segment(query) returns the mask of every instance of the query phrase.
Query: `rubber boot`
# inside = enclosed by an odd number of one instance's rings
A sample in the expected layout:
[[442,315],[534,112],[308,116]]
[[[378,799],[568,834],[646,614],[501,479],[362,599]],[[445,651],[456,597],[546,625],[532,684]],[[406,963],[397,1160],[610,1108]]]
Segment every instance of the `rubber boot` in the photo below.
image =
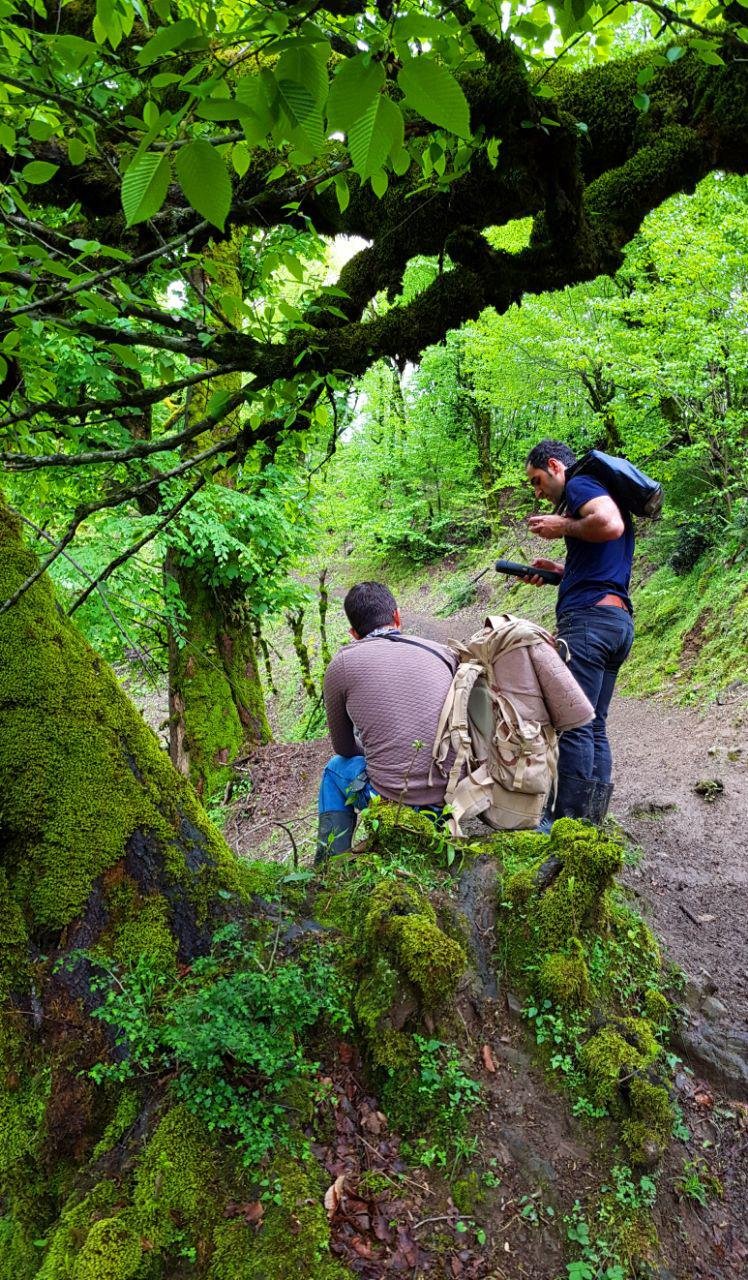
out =
[[594,788],[598,785],[596,780],[583,778],[578,776],[559,773],[558,777],[557,794],[553,814],[554,820],[563,817],[569,817],[579,819],[590,819],[590,808],[594,792]]
[[608,812],[611,798],[614,789],[612,784],[595,780],[588,810],[588,819],[596,826],[601,826]]
[[322,863],[327,857],[348,851],[351,847],[357,816],[353,807],[349,807],[342,811],[327,811],[319,814],[317,844],[315,858],[315,865]]

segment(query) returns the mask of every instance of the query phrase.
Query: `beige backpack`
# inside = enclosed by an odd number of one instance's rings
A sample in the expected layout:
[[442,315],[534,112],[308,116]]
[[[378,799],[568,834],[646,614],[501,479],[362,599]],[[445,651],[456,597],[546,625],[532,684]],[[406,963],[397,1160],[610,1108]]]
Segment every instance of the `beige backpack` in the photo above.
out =
[[549,794],[555,795],[558,753],[557,734],[551,723],[525,719],[514,701],[497,686],[493,662],[510,649],[554,642],[547,631],[533,623],[507,614],[486,619],[486,626],[466,643],[452,641],[450,646],[461,660],[442,710],[434,741],[432,767],[446,775],[445,763],[452,748],[456,754],[449,773],[444,803],[452,809],[449,825],[453,835],[463,836],[462,822],[479,815],[491,827],[498,830],[528,829],[537,826]]

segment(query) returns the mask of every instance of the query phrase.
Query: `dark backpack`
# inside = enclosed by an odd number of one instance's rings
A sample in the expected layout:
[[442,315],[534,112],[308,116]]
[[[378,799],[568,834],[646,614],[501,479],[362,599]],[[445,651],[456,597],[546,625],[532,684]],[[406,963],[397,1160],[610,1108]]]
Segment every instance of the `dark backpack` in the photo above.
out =
[[[624,458],[612,456],[598,450],[590,450],[566,471],[566,483],[575,476],[586,475],[598,480],[609,492],[621,509],[637,516],[653,518],[660,514],[663,501],[663,493],[661,485]],[[563,498],[560,506],[566,505]]]

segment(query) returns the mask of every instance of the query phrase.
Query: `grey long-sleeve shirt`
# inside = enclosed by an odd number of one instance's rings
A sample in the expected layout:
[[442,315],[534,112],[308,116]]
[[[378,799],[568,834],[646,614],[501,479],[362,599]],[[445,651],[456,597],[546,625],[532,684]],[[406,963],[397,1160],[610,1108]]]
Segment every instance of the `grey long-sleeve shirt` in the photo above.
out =
[[[447,781],[436,772],[431,787],[428,782],[433,742],[441,710],[458,660],[445,646],[418,637],[418,646],[404,639],[392,640],[379,636],[352,642],[335,655],[325,674],[324,693],[329,730],[335,752],[346,757],[360,753],[354,737],[354,725],[363,745],[369,776],[375,791],[387,799],[413,805],[442,805]],[[418,749],[413,745],[417,740],[424,744]]]

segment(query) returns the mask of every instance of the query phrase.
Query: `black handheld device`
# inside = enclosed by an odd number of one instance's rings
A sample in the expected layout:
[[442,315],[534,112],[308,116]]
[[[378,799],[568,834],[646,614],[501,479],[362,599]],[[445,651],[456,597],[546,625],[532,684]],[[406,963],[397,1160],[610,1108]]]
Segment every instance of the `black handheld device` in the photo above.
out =
[[545,583],[557,585],[561,582],[563,575],[559,572],[540,568],[500,559],[495,562],[495,568],[497,572],[512,576],[522,577],[531,576],[539,576]]

